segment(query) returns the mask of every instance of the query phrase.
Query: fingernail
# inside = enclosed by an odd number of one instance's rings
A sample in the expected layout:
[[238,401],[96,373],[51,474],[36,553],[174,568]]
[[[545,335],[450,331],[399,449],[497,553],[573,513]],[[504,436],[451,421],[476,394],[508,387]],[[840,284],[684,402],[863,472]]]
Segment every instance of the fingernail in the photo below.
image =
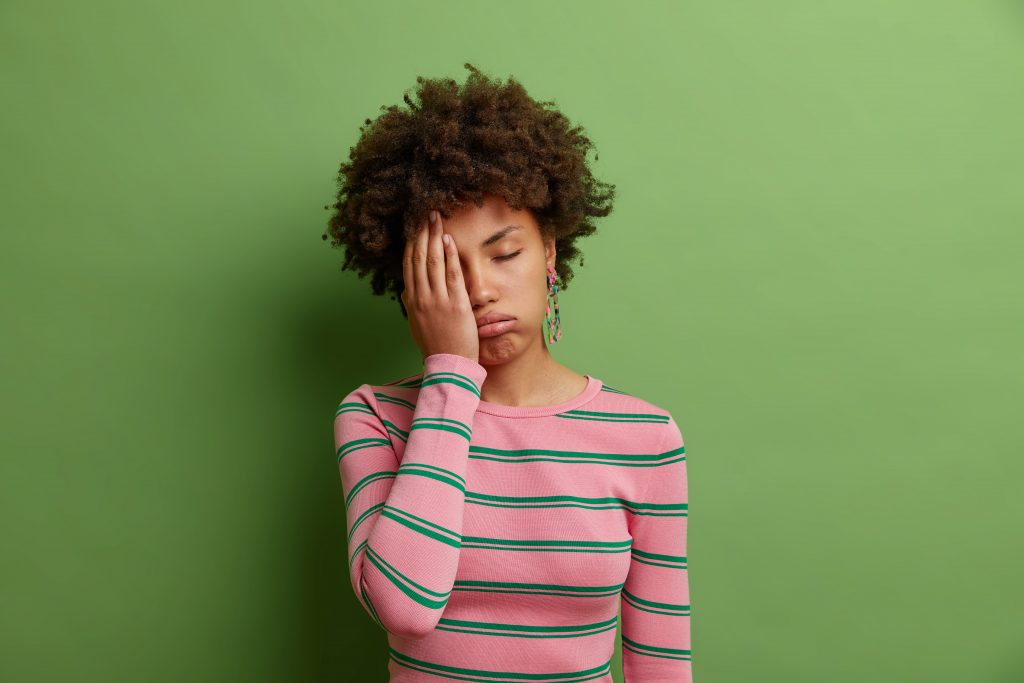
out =
[[443,241],[446,246],[449,245],[450,241],[449,235],[447,233],[443,233]]
[[435,224],[437,221],[437,211],[432,209],[429,216],[431,224]]

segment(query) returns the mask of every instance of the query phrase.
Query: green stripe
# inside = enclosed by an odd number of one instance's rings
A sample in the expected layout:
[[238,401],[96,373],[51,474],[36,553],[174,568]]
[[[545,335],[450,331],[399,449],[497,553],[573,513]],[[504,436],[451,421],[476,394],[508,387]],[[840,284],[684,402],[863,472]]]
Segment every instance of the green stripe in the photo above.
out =
[[616,628],[618,623],[618,614],[610,619],[590,624],[561,626],[541,626],[525,624],[515,624],[458,620],[447,618],[440,618],[437,630],[495,636],[508,636],[520,638],[555,638],[578,637],[588,635],[592,635]]
[[450,383],[464,388],[480,398],[480,391],[476,382],[469,377],[458,373],[450,372],[436,372],[423,375],[419,383],[419,388],[435,384],[444,383]]
[[624,589],[622,592],[622,598],[624,602],[639,610],[651,613],[669,616],[690,616],[690,605],[677,604],[656,602],[640,598],[634,594]]
[[492,538],[473,536],[462,536],[462,548],[485,549],[497,549],[513,551],[544,552],[580,552],[611,553],[630,552],[633,539],[631,538],[621,541],[588,541],[565,539],[552,540],[548,539],[514,539]]
[[503,509],[533,509],[572,508],[596,511],[605,510],[621,510],[639,516],[688,517],[688,503],[670,503],[660,504],[635,502],[621,497],[603,497],[589,498],[573,496],[525,496],[521,497],[489,495],[465,490],[463,478],[453,472],[432,466],[412,463],[403,463],[397,473],[392,471],[378,471],[366,476],[355,485],[346,498],[345,505],[349,506],[356,493],[370,483],[385,478],[393,478],[399,474],[416,474],[436,479],[449,484],[464,492],[466,504]]
[[383,502],[374,505],[368,508],[360,514],[358,518],[354,521],[347,535],[347,540],[350,544],[355,533],[364,521],[379,510],[383,508],[384,504]]
[[407,668],[459,680],[489,683],[503,681],[526,681],[560,683],[573,683],[591,680],[608,675],[610,671],[611,659],[599,666],[579,671],[559,673],[543,673],[539,674],[509,671],[496,671],[453,667],[410,657],[389,646],[389,655],[392,660]]
[[390,445],[389,440],[379,437],[366,437],[344,442],[336,450],[338,463],[346,455],[352,452],[366,448],[382,445]]
[[351,573],[354,562],[359,553],[359,551],[367,545],[367,540],[363,540],[358,546],[357,545],[354,551],[351,555],[349,559],[349,569],[350,573]]
[[389,518],[418,533],[456,548],[460,547],[461,534],[436,524],[424,518],[412,514],[397,507],[385,504],[382,516]]
[[[379,554],[367,545],[366,550],[366,559],[373,563],[389,581],[417,603],[432,609],[441,609],[446,605],[451,591],[442,593],[431,590],[422,585],[417,583],[385,561]],[[437,599],[432,599],[422,594],[437,596]]]
[[337,408],[335,417],[344,413],[353,412],[364,413],[373,415],[375,414],[369,406],[362,402],[342,402]]
[[378,399],[378,402],[384,402],[391,403],[405,407],[414,410],[415,404],[407,400],[381,392],[374,392],[374,396]]
[[421,476],[434,479],[450,485],[465,493],[465,480],[460,476],[452,471],[431,465],[408,462],[403,462],[396,473]]
[[410,428],[410,432],[415,429],[434,429],[452,432],[464,437],[467,441],[471,441],[472,430],[470,426],[465,423],[455,419],[436,417],[419,417],[412,420]]
[[622,646],[627,649],[638,654],[654,657],[686,661],[691,661],[691,650],[687,649],[673,649],[648,645],[631,639],[623,635],[622,638]]
[[632,559],[640,563],[668,568],[683,569],[687,569],[687,557],[650,553],[636,548],[632,548]]
[[382,418],[382,422],[389,432],[398,436],[401,440],[406,441],[408,436],[408,431],[404,430],[399,426],[389,420]]
[[392,479],[396,477],[398,473],[391,471],[378,471],[366,476],[357,482],[346,497],[344,503],[346,508],[350,507],[352,500],[358,492],[374,481],[385,479]]
[[623,418],[619,419],[603,418],[573,415],[570,410],[562,413],[557,413],[552,416],[563,419],[571,419],[611,423],[649,423],[664,424],[664,421],[647,419],[633,419]]
[[370,615],[373,619],[383,630],[387,631],[377,611],[365,589],[362,579],[360,579],[360,591]]
[[636,502],[618,497],[599,497],[589,498],[565,495],[541,496],[526,496],[520,497],[501,495],[490,495],[467,491],[465,495],[465,503],[490,507],[503,508],[578,508],[592,510],[620,509],[636,515],[655,516],[688,516],[688,503],[657,504]]
[[591,411],[574,409],[559,413],[554,416],[566,419],[575,419],[606,422],[649,423],[668,423],[670,415],[651,413],[609,412],[601,411]]
[[592,598],[604,597],[619,594],[625,582],[609,586],[586,586],[534,583],[481,581],[477,580],[455,580],[453,590],[473,592],[483,592],[503,594],[546,595],[561,597]]
[[524,462],[547,461],[567,463],[592,463],[634,467],[661,466],[685,460],[685,446],[681,445],[674,449],[660,453],[650,454],[646,453],[632,454],[582,451],[567,451],[542,448],[520,449],[511,450],[471,445],[469,451],[469,457],[479,459],[507,462]]

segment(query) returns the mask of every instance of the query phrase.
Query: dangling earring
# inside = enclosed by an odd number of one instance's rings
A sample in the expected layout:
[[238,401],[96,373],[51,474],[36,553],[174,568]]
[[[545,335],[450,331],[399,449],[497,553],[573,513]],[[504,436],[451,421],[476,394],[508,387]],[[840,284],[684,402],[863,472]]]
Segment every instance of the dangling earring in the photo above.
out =
[[[559,308],[557,300],[557,293],[556,274],[553,266],[548,265],[547,283],[548,289],[545,322],[548,344],[556,343],[561,337]],[[554,313],[552,318],[552,309]]]

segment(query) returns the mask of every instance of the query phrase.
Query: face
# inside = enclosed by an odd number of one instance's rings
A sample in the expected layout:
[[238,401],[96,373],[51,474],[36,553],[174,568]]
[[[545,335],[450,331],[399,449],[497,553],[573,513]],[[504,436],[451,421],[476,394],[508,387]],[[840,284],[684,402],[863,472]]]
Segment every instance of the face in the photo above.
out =
[[503,313],[515,318],[511,328],[499,335],[480,338],[480,362],[493,364],[507,361],[536,344],[543,344],[542,329],[547,301],[547,268],[555,265],[554,239],[545,240],[537,222],[529,210],[512,210],[502,197],[487,194],[481,208],[471,201],[443,221],[445,231],[454,237],[473,314],[478,318],[488,313]]

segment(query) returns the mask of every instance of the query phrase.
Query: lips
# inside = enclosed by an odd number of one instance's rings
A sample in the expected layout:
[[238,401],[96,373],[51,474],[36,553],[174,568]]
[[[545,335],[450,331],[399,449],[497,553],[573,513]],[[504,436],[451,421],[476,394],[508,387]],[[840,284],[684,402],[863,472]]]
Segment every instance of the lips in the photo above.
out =
[[478,336],[481,338],[487,338],[499,336],[513,329],[516,324],[515,320],[509,319],[501,321],[483,324],[478,327]]
[[514,316],[496,312],[492,312],[476,319],[477,326],[479,328],[492,323],[514,320]]

